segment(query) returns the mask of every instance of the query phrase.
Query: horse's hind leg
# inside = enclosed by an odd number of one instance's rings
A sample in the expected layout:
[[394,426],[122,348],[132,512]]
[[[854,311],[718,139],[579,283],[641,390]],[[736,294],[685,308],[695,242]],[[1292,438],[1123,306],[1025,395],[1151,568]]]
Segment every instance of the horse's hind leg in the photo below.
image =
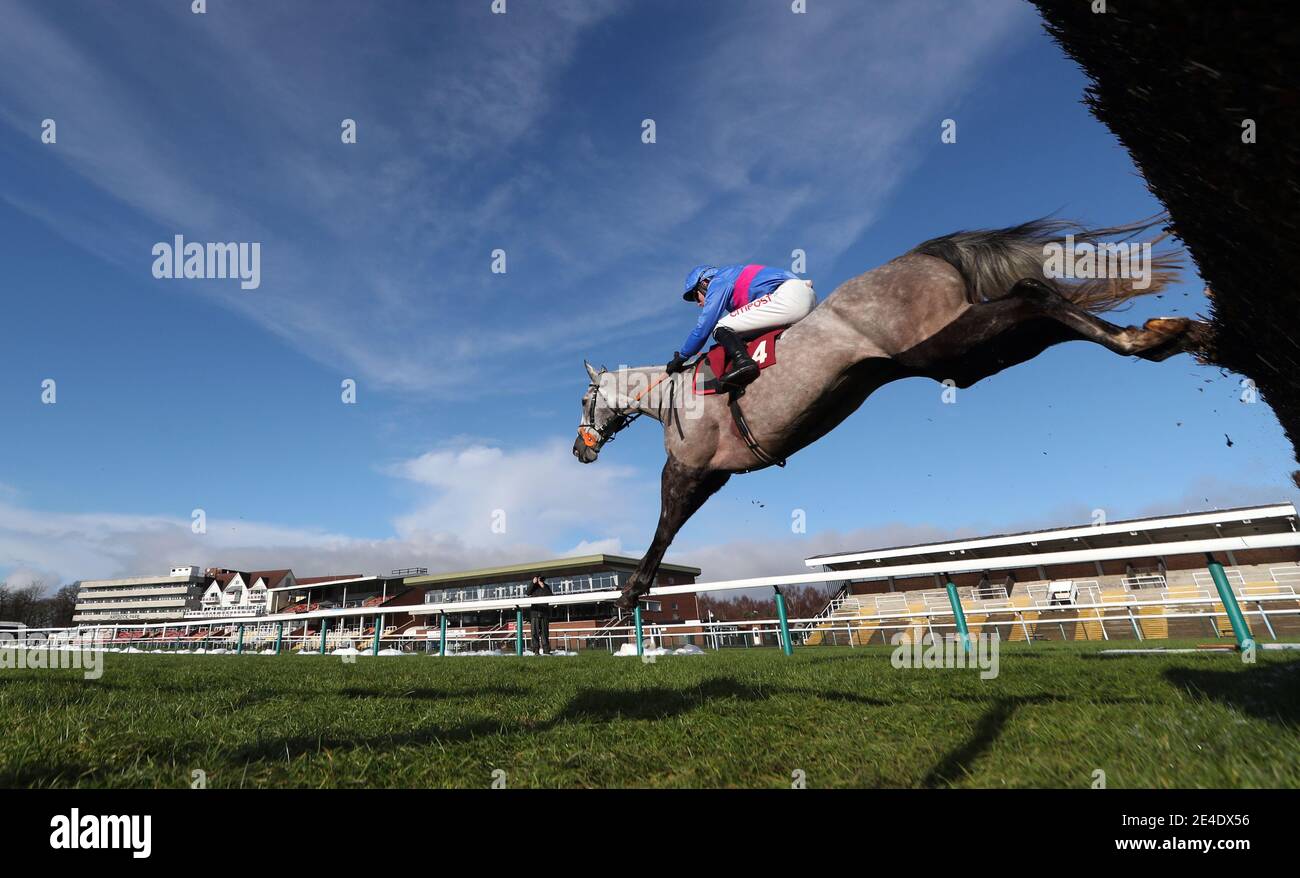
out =
[[680,529],[711,495],[720,489],[730,478],[731,473],[719,470],[692,468],[680,463],[670,455],[663,468],[661,480],[661,513],[658,525],[650,547],[625,585],[617,605],[624,609],[633,609],[639,597],[649,591],[663,556]]
[[1153,360],[1161,360],[1185,350],[1196,350],[1204,337],[1205,325],[1185,318],[1159,318],[1148,321],[1143,328],[1115,326],[1071,302],[1052,287],[1035,279],[1024,279],[998,299],[972,305],[931,338],[906,351],[894,355],[892,359],[913,374],[954,381],[958,387],[966,387],[1018,363],[1032,359],[1051,346],[1071,340],[1090,340],[1122,355],[1134,355]]
[[1153,361],[1160,361],[1179,353],[1196,350],[1204,341],[1205,324],[1185,317],[1162,317],[1149,319],[1142,327],[1122,327],[1104,320],[1070,301],[1043,282],[1031,277],[1017,283],[1006,296],[1034,302],[1042,314],[1077,332],[1080,338],[1097,343],[1118,354],[1136,356]]

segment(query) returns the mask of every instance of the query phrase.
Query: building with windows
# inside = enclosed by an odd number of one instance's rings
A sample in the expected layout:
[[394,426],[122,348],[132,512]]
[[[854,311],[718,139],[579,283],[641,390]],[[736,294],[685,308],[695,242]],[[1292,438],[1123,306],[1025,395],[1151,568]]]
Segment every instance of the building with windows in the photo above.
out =
[[[614,555],[598,554],[463,571],[402,577],[407,590],[387,601],[385,606],[453,603],[508,599],[525,595],[533,576],[541,575],[557,596],[621,589],[638,565],[639,559]],[[551,633],[553,641],[565,637],[565,630],[585,630],[628,623],[626,617],[612,603],[560,603],[551,609]],[[498,636],[514,631],[515,613],[505,610],[448,612],[448,623],[457,639]],[[643,603],[643,621],[648,625],[691,622],[700,619],[696,594],[675,594],[657,600],[652,593]],[[701,572],[697,567],[661,563],[655,585],[684,585],[694,583]],[[426,629],[430,637],[436,634],[428,616],[394,617],[397,634],[407,636]],[[575,638],[569,645],[579,647],[581,638]]]
[[324,609],[348,609],[383,605],[392,597],[406,590],[400,576],[381,576],[358,574],[338,574],[334,575],[286,580],[281,584],[269,588],[270,613],[301,613]]
[[213,620],[225,617],[239,617],[265,615],[268,611],[273,590],[293,587],[295,583],[294,573],[288,569],[245,572],[222,568],[208,568],[206,584],[199,607],[188,610],[185,615],[186,620]]
[[1090,523],[1031,531],[947,540],[924,544],[845,551],[806,558],[806,566],[844,574],[841,587],[805,634],[805,643],[882,643],[916,625],[954,624],[940,612],[951,606],[947,583],[953,583],[973,631],[984,629],[1012,641],[1194,638],[1231,636],[1231,625],[1208,562],[1213,555],[1256,637],[1275,638],[1300,634],[1300,517],[1291,502],[1112,521],[1099,517]]
[[80,625],[104,624],[217,621],[221,619],[264,615],[269,610],[271,597],[276,591],[294,587],[296,581],[292,570],[239,571],[226,568],[206,568],[191,565],[173,567],[168,575],[99,580],[85,580],[80,583],[73,621]]
[[114,624],[136,622],[157,622],[182,621],[188,611],[199,608],[207,577],[198,566],[177,566],[166,575],[97,580],[84,580],[80,583],[72,621],[78,624]]
[[[293,643],[327,633],[332,644],[370,643],[377,624],[381,640],[404,644],[431,642],[439,634],[439,620],[425,613],[406,612],[405,607],[465,603],[465,612],[447,612],[449,635],[461,649],[490,647],[514,637],[515,611],[468,609],[474,602],[524,597],[533,575],[544,577],[556,595],[578,595],[622,589],[637,567],[639,558],[599,554],[431,575],[421,568],[410,568],[387,575],[345,574],[298,578],[290,569],[243,571],[227,568],[176,567],[169,576],[83,581],[74,614],[75,624],[116,626],[149,623],[177,623],[189,632],[233,631],[235,623],[251,625],[254,633],[280,632]],[[609,602],[556,603],[551,609],[551,642],[574,649],[592,646],[607,648],[630,626],[630,617]],[[642,600],[642,619],[652,637],[654,626],[697,624],[700,612],[694,592]],[[661,564],[655,586],[692,585],[701,569],[675,564]],[[362,610],[323,619],[319,611]],[[396,611],[371,614],[366,609],[392,608]],[[280,617],[273,621],[253,621],[264,616]],[[302,622],[284,619],[301,614]]]

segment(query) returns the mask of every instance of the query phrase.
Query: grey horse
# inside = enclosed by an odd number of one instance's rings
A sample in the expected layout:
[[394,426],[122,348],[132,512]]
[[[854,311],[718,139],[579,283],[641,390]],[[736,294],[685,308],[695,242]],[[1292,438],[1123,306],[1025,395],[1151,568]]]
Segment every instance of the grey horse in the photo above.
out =
[[627,609],[650,590],[664,554],[684,523],[735,474],[759,469],[790,456],[832,430],[882,384],[922,375],[963,389],[1064,341],[1087,340],[1120,354],[1158,361],[1184,351],[1196,351],[1205,341],[1206,324],[1183,317],[1156,317],[1140,327],[1120,327],[1096,316],[1138,296],[1158,293],[1176,279],[1181,252],[1163,252],[1150,260],[1145,277],[1099,277],[1067,280],[1047,276],[1045,253],[1073,237],[1074,246],[1088,245],[1100,252],[1156,226],[1158,220],[1094,230],[1061,219],[1040,219],[1007,229],[958,232],[928,241],[886,264],[844,282],[780,338],[777,359],[737,400],[758,450],[742,439],[725,395],[693,396],[690,371],[668,377],[660,365],[607,371],[587,366],[590,384],[582,400],[583,415],[572,453],[583,463],[593,463],[605,443],[637,416],[648,415],[663,424],[667,459],[662,470],[660,518],[652,543],[623,589],[619,605]]

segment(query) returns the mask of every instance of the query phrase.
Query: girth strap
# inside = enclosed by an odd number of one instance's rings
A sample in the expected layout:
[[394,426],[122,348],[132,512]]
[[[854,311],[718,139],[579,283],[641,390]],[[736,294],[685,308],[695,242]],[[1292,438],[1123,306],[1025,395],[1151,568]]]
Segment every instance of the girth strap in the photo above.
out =
[[767,453],[756,440],[739,405],[739,398],[744,395],[744,390],[740,389],[729,394],[728,405],[734,421],[748,448],[758,461],[765,466],[774,464],[779,467],[785,467],[786,459],[778,459]]

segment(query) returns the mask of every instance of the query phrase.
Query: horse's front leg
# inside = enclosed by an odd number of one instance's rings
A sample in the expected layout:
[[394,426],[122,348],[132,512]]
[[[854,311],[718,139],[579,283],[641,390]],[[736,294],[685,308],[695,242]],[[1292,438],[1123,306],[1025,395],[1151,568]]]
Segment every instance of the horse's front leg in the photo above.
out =
[[618,606],[624,609],[633,609],[639,597],[650,590],[662,558],[680,529],[711,495],[718,491],[730,478],[731,472],[709,469],[696,469],[680,463],[670,455],[663,468],[661,480],[661,512],[657,528],[650,547],[625,585]]

